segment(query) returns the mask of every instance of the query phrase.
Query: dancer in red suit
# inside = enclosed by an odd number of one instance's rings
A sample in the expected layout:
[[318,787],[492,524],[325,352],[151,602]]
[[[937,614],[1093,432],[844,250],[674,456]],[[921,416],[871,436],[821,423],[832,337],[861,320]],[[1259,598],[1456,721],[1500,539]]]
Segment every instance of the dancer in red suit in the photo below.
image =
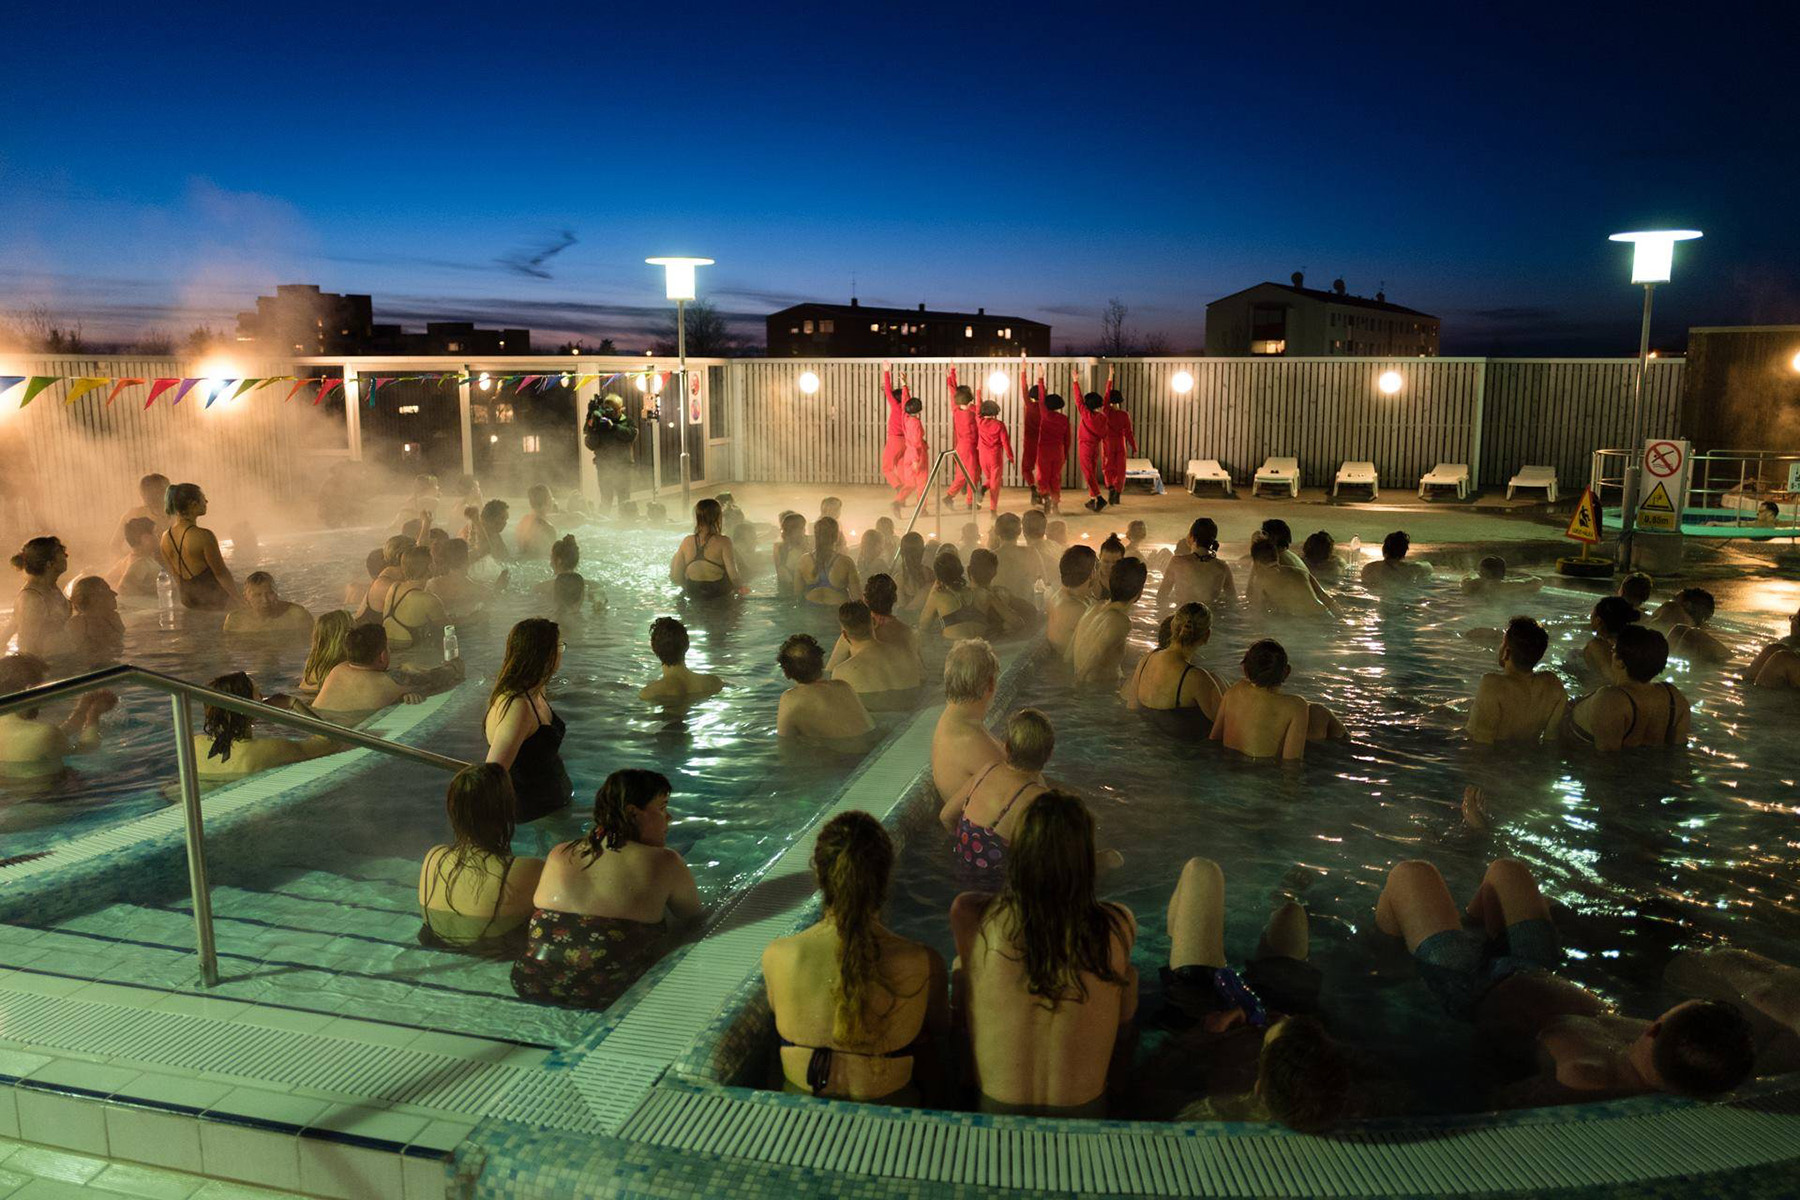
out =
[[891,363],[883,362],[883,386],[888,408],[888,423],[882,458],[882,475],[891,487],[898,489],[901,483],[899,470],[905,449],[905,416],[903,407],[907,391],[906,384],[902,384],[901,394],[896,395],[891,382]]
[[1006,424],[999,417],[1000,409],[997,402],[989,400],[981,403],[978,430],[980,464],[991,512],[997,514],[1002,474],[1002,460],[1017,463]]
[[896,486],[896,497],[892,506],[898,514],[922,492],[928,481],[930,470],[930,452],[921,418],[922,404],[917,398],[908,397],[903,403],[903,451],[898,471],[900,481]]
[[1030,384],[1027,360],[1022,356],[1019,380],[1021,402],[1023,406],[1022,427],[1022,446],[1019,464],[1022,479],[1030,490],[1031,502],[1035,507],[1040,501],[1040,494],[1035,475],[1036,453],[1044,392],[1044,381],[1041,373],[1035,388]]
[[1060,512],[1060,495],[1069,441],[1069,421],[1063,410],[1065,401],[1055,393],[1044,396],[1038,430],[1034,478],[1046,512]]
[[1092,393],[1081,396],[1079,372],[1072,372],[1074,394],[1080,398],[1078,441],[1078,457],[1083,478],[1088,486],[1090,498],[1084,505],[1091,511],[1098,512],[1104,509],[1108,502],[1101,494],[1101,486],[1104,481],[1101,464],[1101,449],[1106,437],[1110,422],[1105,410],[1105,405],[1112,392],[1112,378],[1109,371],[1106,394]]
[[1103,460],[1105,480],[1109,491],[1109,504],[1118,505],[1126,474],[1127,446],[1134,455],[1138,451],[1132,419],[1124,407],[1122,395],[1109,389],[1108,397],[1109,405],[1104,411],[1107,421]]
[[968,503],[971,510],[977,506],[978,479],[970,476],[978,476],[977,398],[970,387],[958,384],[956,370],[953,365],[949,371],[948,382],[954,415],[953,420],[955,447],[964,471],[953,464],[949,468],[953,480],[944,504],[952,507],[958,494],[966,490]]

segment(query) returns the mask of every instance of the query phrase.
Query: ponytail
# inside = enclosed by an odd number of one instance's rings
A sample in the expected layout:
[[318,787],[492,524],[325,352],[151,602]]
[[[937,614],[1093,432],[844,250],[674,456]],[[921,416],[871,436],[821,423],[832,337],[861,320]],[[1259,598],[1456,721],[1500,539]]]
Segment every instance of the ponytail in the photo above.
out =
[[885,900],[894,857],[893,843],[880,823],[867,812],[853,811],[839,815],[820,829],[811,862],[820,887],[825,914],[840,935],[838,978],[833,987],[833,1041],[848,1047],[867,1043],[876,1035],[868,1013],[870,996],[877,987],[890,995],[890,1011],[896,998],[882,975],[878,928],[881,909]]

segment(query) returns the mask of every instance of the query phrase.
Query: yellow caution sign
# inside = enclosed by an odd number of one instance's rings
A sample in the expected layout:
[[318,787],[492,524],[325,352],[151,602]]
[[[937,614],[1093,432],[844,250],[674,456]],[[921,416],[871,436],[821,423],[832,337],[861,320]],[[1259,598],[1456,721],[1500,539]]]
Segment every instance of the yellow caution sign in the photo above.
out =
[[1663,482],[1658,481],[1639,506],[1635,522],[1639,527],[1674,532],[1677,528],[1677,513]]
[[1586,488],[1568,526],[1564,536],[1589,544],[1601,541],[1601,523],[1599,506],[1592,490]]

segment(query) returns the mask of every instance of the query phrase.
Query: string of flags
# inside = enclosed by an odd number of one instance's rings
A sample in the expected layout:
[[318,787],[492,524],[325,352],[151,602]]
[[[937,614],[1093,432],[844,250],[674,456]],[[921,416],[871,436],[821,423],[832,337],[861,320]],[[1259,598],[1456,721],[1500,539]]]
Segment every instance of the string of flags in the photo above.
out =
[[[203,408],[221,399],[228,401],[282,383],[289,384],[283,402],[309,391],[315,406],[344,386],[344,378],[283,375],[229,379],[203,377],[143,378],[136,377],[0,375],[0,400],[22,385],[17,405],[21,410],[59,383],[66,384],[62,399],[65,407],[105,388],[104,407],[110,407],[127,388],[146,388],[143,408],[148,409],[167,394],[167,405],[173,408],[197,389],[204,394]],[[459,387],[473,382],[501,387],[511,384],[516,395],[534,389],[540,393],[555,385],[579,388],[598,380],[601,388],[628,376],[655,377],[659,393],[674,372],[621,371],[610,373],[573,373],[495,374],[449,371],[356,377],[372,407],[376,394],[395,382],[432,382],[439,386],[452,382]]]

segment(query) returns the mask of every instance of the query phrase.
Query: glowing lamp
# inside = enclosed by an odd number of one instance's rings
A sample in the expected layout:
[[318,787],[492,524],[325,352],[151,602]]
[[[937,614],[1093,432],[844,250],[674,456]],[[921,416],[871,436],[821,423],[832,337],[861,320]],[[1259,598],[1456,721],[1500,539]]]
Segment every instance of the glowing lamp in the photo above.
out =
[[1195,381],[1191,373],[1184,370],[1176,372],[1171,380],[1171,386],[1174,392],[1179,395],[1187,395],[1194,389]]
[[810,396],[814,394],[819,390],[820,384],[819,378],[814,372],[808,371],[801,374],[797,381],[798,387],[803,394]]
[[1795,372],[1800,373],[1800,352],[1796,352],[1790,363],[1790,365]]
[[1403,378],[1399,372],[1392,370],[1382,372],[1377,381],[1377,386],[1382,393],[1390,396],[1399,393],[1403,386]]
[[498,435],[490,434],[490,444],[497,444],[499,440]]
[[488,373],[484,372],[479,375],[478,382],[478,389],[485,392],[491,389],[491,381]]
[[1009,383],[1007,375],[1001,371],[997,370],[990,374],[987,380],[987,388],[990,395],[996,398],[1005,394]]
[[665,293],[667,299],[675,301],[690,301],[696,299],[696,267],[713,264],[715,260],[705,258],[673,256],[649,258],[645,260],[648,265],[659,265],[665,268]]
[[649,375],[638,375],[634,381],[637,390],[641,393],[647,393],[649,389]]
[[1632,284],[1650,284],[1668,282],[1671,277],[1673,244],[1678,241],[1697,239],[1704,235],[1698,230],[1629,231],[1610,235],[1610,241],[1633,243]]

